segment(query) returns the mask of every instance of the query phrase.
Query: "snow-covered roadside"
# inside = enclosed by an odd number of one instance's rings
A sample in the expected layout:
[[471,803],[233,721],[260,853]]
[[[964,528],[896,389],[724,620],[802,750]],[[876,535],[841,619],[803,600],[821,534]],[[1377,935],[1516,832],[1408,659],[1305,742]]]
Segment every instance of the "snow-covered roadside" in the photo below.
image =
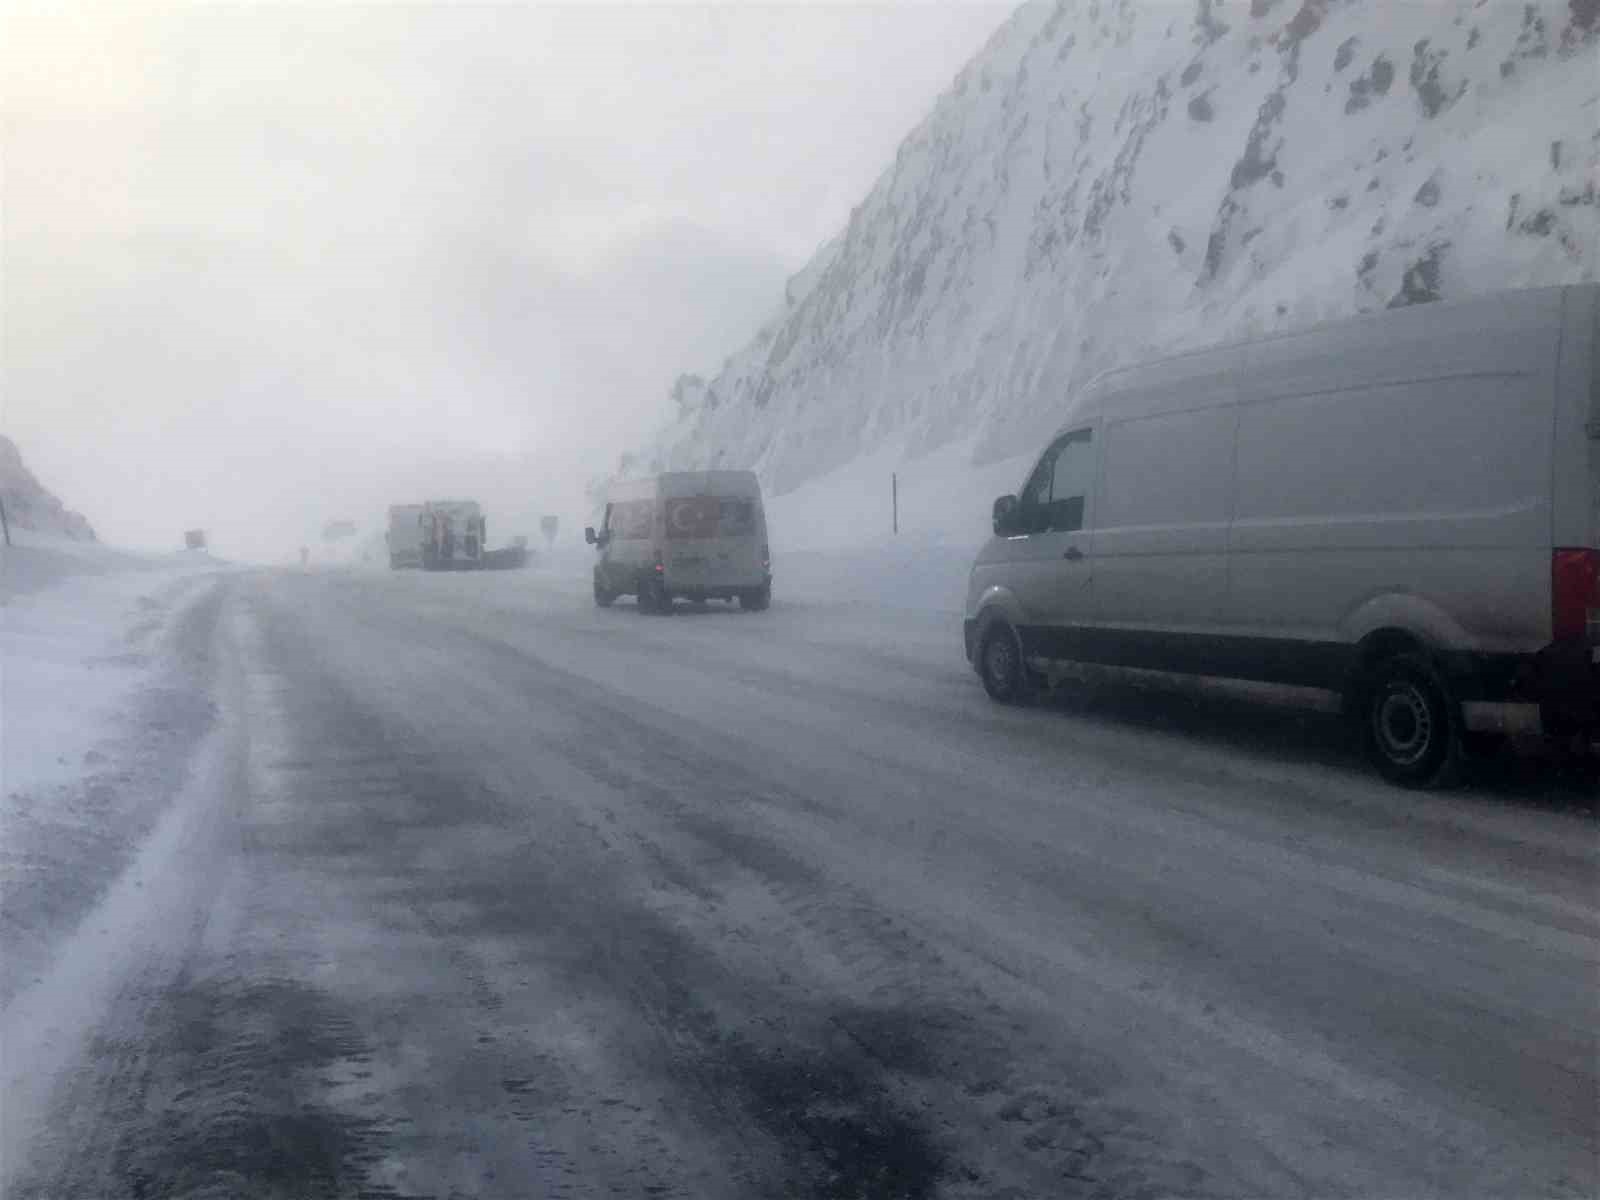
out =
[[187,756],[213,720],[206,663],[218,563],[205,558],[136,555],[20,531],[5,553],[0,576],[0,1001],[6,1000],[38,973],[56,945],[124,866],[183,777]]
[[[835,602],[959,614],[964,606],[966,582],[974,557],[989,534],[993,498],[1020,489],[1034,454],[975,467],[971,464],[972,442],[964,442],[918,457],[906,457],[899,446],[865,457],[790,492],[767,498],[766,504],[774,561],[776,598],[819,603]],[[894,529],[895,492],[898,496],[898,533]]]

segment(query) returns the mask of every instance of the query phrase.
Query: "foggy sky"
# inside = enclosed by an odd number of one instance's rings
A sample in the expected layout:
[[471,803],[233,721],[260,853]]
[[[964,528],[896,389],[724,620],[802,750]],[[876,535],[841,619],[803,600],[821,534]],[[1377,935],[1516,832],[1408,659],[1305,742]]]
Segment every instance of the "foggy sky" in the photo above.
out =
[[232,6],[54,15],[9,11],[0,38],[5,48],[0,428],[15,437],[34,472],[113,543],[167,549],[189,525],[206,526],[225,555],[283,559],[335,516],[373,528],[387,503],[458,493],[483,499],[501,536],[527,531],[542,510],[582,524],[581,484],[644,440],[678,371],[713,371],[781,301],[783,280],[840,227],[938,94],[1005,16],[1007,7],[947,4],[882,6]]

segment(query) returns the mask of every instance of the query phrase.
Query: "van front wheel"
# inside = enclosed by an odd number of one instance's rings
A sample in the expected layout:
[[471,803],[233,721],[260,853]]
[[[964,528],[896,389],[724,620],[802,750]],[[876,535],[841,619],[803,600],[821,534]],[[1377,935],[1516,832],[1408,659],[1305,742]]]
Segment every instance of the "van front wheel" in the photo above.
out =
[[1379,663],[1369,678],[1365,694],[1365,736],[1368,752],[1379,772],[1391,782],[1409,788],[1438,788],[1452,785],[1458,777],[1462,755],[1462,732],[1459,708],[1440,674],[1424,656],[1409,653],[1397,655]]
[[1029,703],[1037,693],[1036,680],[1024,661],[1020,640],[1013,628],[1003,620],[997,620],[991,625],[982,642],[979,659],[980,676],[988,696],[999,703],[1015,705]]

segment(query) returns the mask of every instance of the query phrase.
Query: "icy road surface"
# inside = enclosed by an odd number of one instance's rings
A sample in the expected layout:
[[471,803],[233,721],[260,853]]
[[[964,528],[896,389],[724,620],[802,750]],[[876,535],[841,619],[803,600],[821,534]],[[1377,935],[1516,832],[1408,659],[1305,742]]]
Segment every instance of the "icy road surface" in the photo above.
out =
[[219,577],[179,630],[218,713],[177,795],[104,898],[4,1012],[4,1187],[16,1199],[70,1197],[1045,1197],[1591,1197],[1597,1191],[1597,853],[1590,779],[1512,771],[1453,797],[1407,796],[1373,780],[1324,718],[1106,693],[1019,712],[993,707],[961,659],[958,616],[786,598],[762,615],[714,606],[664,619],[593,608],[578,578],[273,572]]

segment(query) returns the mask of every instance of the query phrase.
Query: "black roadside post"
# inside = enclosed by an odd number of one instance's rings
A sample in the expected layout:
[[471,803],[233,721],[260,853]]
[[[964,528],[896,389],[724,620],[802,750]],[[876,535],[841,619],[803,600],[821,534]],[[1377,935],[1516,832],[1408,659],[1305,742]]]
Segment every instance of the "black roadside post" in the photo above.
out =
[[891,479],[892,483],[892,491],[893,531],[897,536],[898,530],[898,496],[897,473],[892,473]]
[[0,499],[0,528],[3,528],[5,545],[9,547],[11,544],[9,533],[9,526],[4,507],[3,499]]

